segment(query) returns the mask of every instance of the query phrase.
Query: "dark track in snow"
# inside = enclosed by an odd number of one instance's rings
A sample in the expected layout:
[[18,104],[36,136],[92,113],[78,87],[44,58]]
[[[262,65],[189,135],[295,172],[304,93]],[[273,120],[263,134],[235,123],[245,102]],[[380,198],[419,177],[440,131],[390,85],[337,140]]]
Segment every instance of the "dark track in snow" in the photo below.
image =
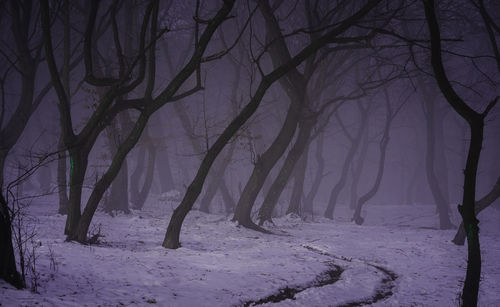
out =
[[[395,282],[398,277],[397,274],[388,269],[381,266],[370,263],[365,261],[360,261],[363,263],[376,269],[381,272],[385,275],[380,284],[377,288],[374,296],[338,305],[340,307],[354,307],[367,305],[372,304],[385,299],[393,295],[393,290],[395,286]],[[305,248],[313,252],[333,258],[345,261],[352,262],[352,259],[338,256],[329,253],[318,249],[313,247],[304,245]]]
[[[253,300],[247,301],[238,306],[246,307],[259,305],[267,303],[277,303],[288,299],[295,300],[295,296],[296,294],[311,288],[316,288],[335,283],[339,280],[344,270],[341,266],[337,265],[332,262],[327,262],[328,266],[332,267],[332,269],[326,271],[317,276],[315,281],[307,284],[293,287],[287,287],[279,289],[277,293],[258,300]],[[338,305],[340,307],[354,307],[372,304],[385,299],[393,295],[393,290],[395,286],[395,282],[398,277],[397,274],[388,269],[381,266],[364,261],[360,262],[374,268],[385,275],[380,284],[377,288],[373,296]],[[304,245],[303,247],[315,253],[339,260],[343,261],[352,262],[351,258],[340,257],[310,246]]]
[[337,265],[332,262],[328,262],[326,264],[332,268],[323,272],[316,277],[315,281],[307,284],[293,287],[286,287],[278,290],[278,292],[266,297],[255,301],[253,300],[244,302],[239,306],[246,306],[244,307],[260,305],[267,303],[275,303],[283,301],[287,299],[295,300],[295,295],[307,289],[320,287],[332,284],[338,281],[343,271],[341,267]]

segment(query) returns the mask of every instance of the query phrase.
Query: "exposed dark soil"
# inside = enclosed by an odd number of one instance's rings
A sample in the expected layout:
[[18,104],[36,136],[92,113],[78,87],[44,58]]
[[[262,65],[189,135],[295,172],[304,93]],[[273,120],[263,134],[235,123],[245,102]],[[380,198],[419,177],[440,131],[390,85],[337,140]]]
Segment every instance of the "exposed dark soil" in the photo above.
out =
[[[295,296],[296,294],[311,288],[316,288],[335,283],[339,280],[344,269],[340,266],[331,262],[326,263],[332,268],[324,272],[317,276],[313,282],[304,285],[300,285],[292,287],[287,287],[279,289],[277,293],[258,300],[252,300],[244,302],[239,306],[254,306],[269,303],[275,303],[283,301],[287,299],[295,300]],[[397,274],[388,269],[381,266],[364,261],[360,261],[364,264],[374,268],[386,276],[382,279],[373,296],[339,305],[341,307],[354,307],[372,304],[385,299],[393,295],[393,290],[395,286],[395,282],[398,277]],[[339,260],[350,262],[352,262],[352,259],[334,255],[316,248],[314,247],[304,245],[303,247],[315,253]]]
[[[377,288],[375,293],[372,297],[366,298],[360,300],[354,301],[339,305],[339,307],[354,307],[367,305],[372,304],[385,299],[393,295],[393,290],[395,286],[395,282],[398,277],[397,274],[388,269],[381,266],[364,261],[360,261],[368,266],[372,267],[383,273],[385,276],[382,280]],[[307,249],[313,252],[333,258],[349,262],[352,262],[352,259],[338,256],[329,253],[310,246],[303,246]]]
[[341,267],[337,265],[332,262],[328,262],[327,265],[332,268],[324,272],[317,276],[313,282],[304,285],[300,285],[293,287],[286,287],[278,290],[278,292],[267,297],[257,300],[253,300],[242,303],[241,306],[254,306],[272,302],[275,303],[283,301],[287,299],[295,300],[295,295],[307,289],[321,287],[327,285],[332,284],[338,281],[343,271]]

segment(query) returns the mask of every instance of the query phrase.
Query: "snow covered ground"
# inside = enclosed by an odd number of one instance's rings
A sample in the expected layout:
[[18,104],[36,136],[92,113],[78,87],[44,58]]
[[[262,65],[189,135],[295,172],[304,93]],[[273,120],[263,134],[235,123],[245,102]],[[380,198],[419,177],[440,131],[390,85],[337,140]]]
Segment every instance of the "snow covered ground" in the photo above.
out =
[[[173,205],[157,201],[149,201],[144,210],[114,217],[101,213],[96,214],[93,224],[101,226],[102,244],[87,246],[65,242],[63,232],[65,217],[58,215],[56,202],[38,202],[30,207],[30,213],[37,216],[38,270],[41,275],[39,294],[15,290],[4,282],[0,282],[0,306],[237,306],[256,301],[278,293],[288,287],[302,290],[289,299],[276,303],[265,303],[264,306],[340,306],[344,305],[397,306],[457,306],[466,266],[466,247],[455,246],[450,241],[455,232],[431,229],[438,225],[433,206],[373,206],[367,208],[366,225],[360,226],[348,222],[349,209],[338,208],[335,221],[316,218],[314,222],[304,222],[292,216],[277,219],[270,228],[276,235],[266,235],[238,227],[226,216],[205,214],[194,211],[187,216],[181,235],[182,248],[175,250],[164,249],[161,244]],[[500,245],[497,238],[500,233],[500,210],[488,209],[480,216],[483,267],[479,306],[500,306]],[[339,280],[331,284],[318,286],[337,265],[343,270],[335,272]]]

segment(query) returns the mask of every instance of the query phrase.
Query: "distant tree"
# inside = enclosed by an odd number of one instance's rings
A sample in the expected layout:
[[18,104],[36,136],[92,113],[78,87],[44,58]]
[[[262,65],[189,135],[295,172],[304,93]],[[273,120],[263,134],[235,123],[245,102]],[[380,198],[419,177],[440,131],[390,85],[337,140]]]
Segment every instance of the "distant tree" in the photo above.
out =
[[[148,130],[146,127],[146,131],[143,135],[139,145],[139,153],[137,159],[136,157],[137,164],[133,172],[130,177],[130,199],[133,209],[142,209],[152,186],[156,161],[156,157],[158,153],[157,146],[158,146],[150,135]],[[142,187],[140,183],[142,177]],[[147,151],[147,157],[145,156]]]
[[363,137],[365,129],[368,125],[368,120],[370,113],[371,103],[367,107],[361,102],[357,102],[356,106],[357,106],[359,113],[359,126],[353,137],[345,126],[340,114],[336,113],[335,115],[345,135],[349,141],[349,148],[346,154],[342,165],[342,169],[339,178],[333,187],[330,194],[327,207],[324,214],[325,218],[333,219],[333,214],[340,194],[346,183],[349,169]]
[[426,145],[425,166],[427,181],[438,211],[440,224],[440,229],[448,229],[456,227],[452,223],[449,216],[449,198],[447,174],[448,170],[446,166],[443,152],[445,144],[441,143],[445,141],[442,136],[443,132],[443,123],[444,119],[442,115],[443,111],[438,108],[437,104],[440,97],[433,93],[431,89],[420,78],[419,83],[419,88],[422,93],[423,98],[422,103],[426,126]]
[[352,218],[356,224],[360,225],[364,223],[364,219],[361,215],[361,211],[364,205],[372,198],[376,195],[380,187],[385,169],[385,165],[387,149],[390,139],[390,133],[392,124],[396,116],[404,105],[405,101],[401,102],[398,107],[394,109],[392,105],[388,89],[384,86],[383,90],[385,103],[385,120],[382,135],[379,142],[379,157],[375,179],[372,185],[357,201],[355,210]]

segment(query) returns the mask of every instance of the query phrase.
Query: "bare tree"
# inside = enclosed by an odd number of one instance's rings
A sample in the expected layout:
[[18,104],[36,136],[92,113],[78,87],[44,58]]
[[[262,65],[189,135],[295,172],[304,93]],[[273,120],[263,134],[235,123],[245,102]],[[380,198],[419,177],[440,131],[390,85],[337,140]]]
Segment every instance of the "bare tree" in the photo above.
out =
[[436,81],[443,95],[454,110],[466,121],[469,126],[470,132],[470,141],[466,163],[464,171],[464,179],[462,203],[458,208],[462,217],[464,229],[467,233],[468,245],[468,254],[467,271],[461,298],[463,306],[477,306],[478,295],[481,271],[481,253],[480,249],[478,220],[476,216],[475,200],[477,171],[483,140],[484,121],[487,115],[496,104],[499,98],[497,97],[489,102],[483,112],[478,112],[471,108],[455,90],[449,80],[445,69],[443,65],[441,41],[441,36],[438,22],[436,17],[435,4],[432,0],[423,1],[430,39],[431,47],[431,63]]
[[386,117],[382,134],[379,143],[379,158],[377,168],[377,173],[373,184],[368,191],[361,196],[357,201],[355,211],[352,218],[356,224],[360,225],[364,223],[364,219],[361,215],[361,211],[363,207],[369,200],[375,196],[378,191],[384,174],[387,149],[390,138],[391,125],[396,116],[404,105],[405,101],[402,103],[395,109],[391,106],[391,100],[387,88],[383,89],[385,104],[385,109]]
[[[189,186],[179,206],[175,209],[168,226],[166,234],[162,245],[168,248],[176,248],[180,247],[179,237],[182,224],[186,216],[192,208],[201,191],[202,187],[210,168],[220,152],[241,127],[255,112],[260,104],[265,93],[272,84],[303,62],[319,49],[336,38],[347,30],[371,11],[381,1],[370,1],[340,22],[331,27],[328,27],[328,31],[311,42],[288,61],[275,68],[270,73],[264,74],[262,70],[261,79],[252,96],[248,103],[225,129],[209,149],[202,162],[195,177]],[[244,226],[260,229],[257,225],[247,219],[242,221]]]
[[[158,29],[159,1],[152,0],[147,3],[139,33],[137,54],[130,62],[125,59],[122,51],[116,19],[118,7],[116,2],[109,7],[111,28],[119,68],[118,76],[102,76],[96,75],[93,56],[95,24],[99,11],[99,1],[91,1],[84,38],[83,54],[85,66],[85,82],[93,86],[107,89],[89,119],[78,134],[74,134],[68,98],[62,86],[57,69],[52,41],[48,0],[41,2],[41,18],[46,56],[52,80],[57,93],[65,146],[69,152],[71,165],[70,174],[70,206],[65,230],[68,240],[87,241],[87,233],[93,216],[102,197],[119,171],[121,166],[129,151],[135,146],[151,115],[165,104],[178,100],[202,89],[199,69],[202,62],[220,58],[221,54],[204,56],[205,51],[215,31],[226,19],[234,4],[234,1],[225,1],[212,18],[203,21],[198,15],[200,3],[197,3],[195,16],[196,32],[195,47],[189,60],[167,85],[162,89],[155,92],[156,66],[156,42],[168,29]],[[111,164],[94,186],[83,213],[80,208],[83,183],[87,167],[89,154],[101,132],[117,114],[124,110],[133,109],[140,111],[129,134],[124,138],[112,160]],[[144,94],[136,98],[123,98],[144,82],[146,83]],[[179,89],[193,75],[196,79],[196,86],[179,94]],[[201,22],[206,25],[203,31],[198,31]]]

